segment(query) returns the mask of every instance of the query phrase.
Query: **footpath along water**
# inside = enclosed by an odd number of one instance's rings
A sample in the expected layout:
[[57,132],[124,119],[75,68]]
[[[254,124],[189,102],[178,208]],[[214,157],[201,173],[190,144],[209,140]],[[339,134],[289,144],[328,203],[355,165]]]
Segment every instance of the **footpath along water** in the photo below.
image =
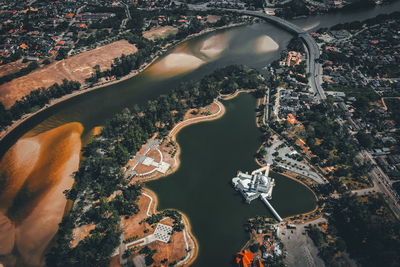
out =
[[[59,174],[68,168],[62,156],[69,147],[81,146],[80,142],[75,139],[76,133],[70,138],[69,127],[61,127],[70,123],[78,123],[83,127],[81,137],[84,142],[95,127],[103,125],[105,121],[124,108],[142,104],[149,100],[174,88],[181,82],[200,78],[218,68],[232,64],[245,64],[253,67],[260,68],[278,58],[281,50],[285,48],[291,36],[287,33],[269,24],[260,23],[249,26],[240,27],[207,34],[193,39],[179,46],[154,63],[155,68],[150,68],[141,74],[120,83],[81,95],[54,106],[21,124],[0,143],[0,199],[6,190],[18,198],[7,199],[6,203],[11,203],[12,214],[19,214],[14,220],[23,225],[23,218],[32,218],[35,205],[44,211],[52,203],[48,201],[31,201],[43,199],[41,194],[48,192],[60,193],[56,186],[65,183],[66,179],[71,179],[68,174],[56,181],[50,177],[49,166],[60,165]],[[25,179],[18,170],[29,171],[23,167],[27,163],[17,159],[13,146],[21,142],[25,145],[34,137],[41,133],[45,134],[55,128],[58,136],[63,138],[63,143],[57,143],[55,139],[46,140],[46,144],[52,142],[60,145],[52,147],[51,151],[40,151],[40,162],[48,162],[52,164],[42,164],[31,173],[33,177],[40,177],[34,181],[39,191],[30,192],[28,186],[9,188],[13,181],[20,181]],[[338,23],[351,21],[355,19],[360,20],[382,14],[400,10],[400,1],[388,5],[348,12],[339,12],[335,14],[318,16],[292,21],[305,28],[320,27],[328,27]],[[5,216],[0,217],[1,221],[0,235],[2,240],[7,240],[7,244],[0,247],[0,254],[4,254],[4,250],[19,250],[18,241],[23,250],[27,250],[44,246],[37,240],[27,238],[30,233],[21,231],[15,232],[14,223]],[[227,224],[229,234],[235,231],[239,233],[233,242],[229,242],[224,239],[207,239],[210,243],[200,240],[200,252],[199,265],[204,255],[213,247],[217,252],[220,247],[232,247],[228,251],[236,250],[246,238],[238,221],[230,226],[228,217]],[[293,194],[280,194],[278,190],[286,190],[288,185],[279,186],[279,181],[272,203],[283,217],[297,212],[297,204],[301,205],[302,197],[292,200],[296,205],[286,205],[279,207],[279,203],[284,203],[286,199],[293,198]],[[196,236],[205,234],[195,216],[200,216],[212,222],[212,216],[191,213],[189,217],[193,222]],[[182,58],[189,59],[197,64],[197,69],[177,67],[176,60]],[[261,203],[250,207],[249,213],[244,213],[241,219],[255,212],[264,208]],[[214,201],[220,210],[230,206],[237,208],[233,210],[239,214],[243,210],[237,210],[238,206],[227,202],[225,207],[220,202]],[[162,68],[172,68],[165,70],[163,75],[157,75],[161,61],[172,54],[178,54],[164,61]],[[262,49],[258,46],[266,40],[268,35],[274,42],[266,49]],[[249,162],[244,165],[234,164],[232,170],[256,167]],[[227,136],[241,130],[235,121],[234,128],[230,128]],[[6,208],[1,208],[0,215],[10,214]],[[162,196],[161,206],[170,206]],[[202,199],[208,199],[207,191],[201,187],[204,193]],[[183,131],[182,135],[192,130],[194,126]],[[36,254],[31,256],[32,251],[25,256],[39,258]],[[241,141],[235,145],[246,146],[245,142]],[[58,211],[62,216],[63,207],[59,207]],[[54,134],[49,133],[46,138],[53,138]],[[42,220],[49,219],[45,216],[37,217]],[[175,205],[169,207],[178,208],[182,206]],[[31,147],[35,152],[39,147]],[[252,160],[252,155],[245,157]],[[9,254],[12,262],[14,256]],[[219,243],[218,248],[212,245]],[[52,179],[53,183],[45,183]],[[295,183],[291,180],[288,184]]]
[[[226,113],[221,119],[191,125],[183,129],[178,133],[177,140],[181,149],[181,164],[177,172],[167,177],[146,184],[158,195],[159,203],[159,209],[172,208],[177,209],[185,213],[190,220],[193,232],[200,245],[199,256],[193,266],[230,266],[233,254],[244,245],[248,238],[248,234],[244,230],[244,224],[249,217],[260,215],[273,217],[264,203],[259,198],[250,204],[244,203],[242,195],[233,189],[231,181],[238,170],[251,172],[259,167],[254,160],[254,155],[260,143],[260,133],[255,124],[255,98],[248,94],[242,94],[231,100],[223,102],[226,107]],[[280,175],[271,174],[276,180],[271,203],[282,217],[305,212],[312,210],[316,204],[315,199],[311,191],[301,184]]]

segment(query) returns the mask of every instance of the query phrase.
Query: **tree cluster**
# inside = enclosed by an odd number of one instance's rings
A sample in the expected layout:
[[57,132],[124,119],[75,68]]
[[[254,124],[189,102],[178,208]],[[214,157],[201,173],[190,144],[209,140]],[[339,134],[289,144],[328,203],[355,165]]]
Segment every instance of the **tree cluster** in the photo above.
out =
[[[257,71],[241,66],[230,66],[216,71],[197,82],[191,82],[183,84],[168,95],[162,95],[154,100],[150,100],[143,107],[135,106],[132,110],[126,109],[107,122],[100,135],[95,136],[90,144],[83,149],[83,157],[79,170],[74,174],[75,182],[74,187],[66,192],[67,198],[75,201],[74,207],[70,214],[64,217],[53,247],[47,256],[47,265],[52,266],[82,266],[81,256],[87,266],[106,266],[114,249],[120,243],[118,238],[120,231],[119,226],[120,216],[130,216],[138,212],[138,208],[135,203],[140,193],[141,186],[129,186],[131,177],[126,177],[121,167],[125,165],[131,156],[136,154],[140,148],[154,133],[159,132],[161,137],[166,135],[173,126],[183,119],[184,115],[189,109],[202,107],[212,103],[221,92],[232,93],[237,89],[230,87],[229,79],[240,88],[257,88],[262,85],[263,80]],[[88,224],[96,225],[95,229],[74,248],[69,246],[74,228]],[[174,231],[181,231],[184,227],[181,221],[181,215],[174,210],[166,210],[164,215],[174,218]],[[157,219],[159,215],[156,215],[153,219]],[[114,192],[118,192],[115,197]]]
[[7,110],[1,102],[0,105],[0,129],[4,129],[6,126],[11,125],[12,121],[20,119],[24,115],[37,110],[48,104],[50,100],[61,97],[72,92],[80,89],[80,83],[75,81],[69,81],[64,79],[62,84],[55,83],[51,86],[47,88],[40,88],[31,92],[30,94],[17,101],[11,108]]
[[14,73],[13,73],[0,77],[0,85],[10,81],[14,79],[28,74],[39,67],[39,64],[36,62],[34,61],[30,63],[25,67]]
[[382,208],[386,206],[382,197],[377,198],[371,197],[366,202],[355,196],[347,196],[339,199],[333,203],[333,210],[330,221],[338,231],[338,235],[343,238],[347,246],[347,250],[351,257],[355,258],[362,266],[398,266],[400,263],[400,225],[396,219],[394,219],[389,211],[382,214]]

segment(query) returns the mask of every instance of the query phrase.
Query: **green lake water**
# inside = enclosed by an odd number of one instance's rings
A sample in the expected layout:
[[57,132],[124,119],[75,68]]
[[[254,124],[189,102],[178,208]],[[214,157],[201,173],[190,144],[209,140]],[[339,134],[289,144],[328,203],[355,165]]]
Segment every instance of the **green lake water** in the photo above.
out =
[[[193,266],[231,266],[232,256],[244,245],[248,238],[243,226],[247,219],[252,216],[261,215],[272,217],[272,215],[261,200],[254,200],[250,205],[245,203],[241,194],[234,190],[231,184],[231,180],[238,170],[250,172],[260,167],[254,162],[254,155],[260,144],[260,133],[255,124],[255,98],[248,94],[240,94],[237,98],[224,102],[226,113],[221,119],[190,125],[178,133],[177,140],[181,148],[181,166],[175,173],[165,178],[148,183],[148,187],[156,192],[159,198],[159,209],[172,208],[180,210],[188,216],[191,222],[193,232],[199,242],[200,250],[199,257]],[[276,174],[272,174],[276,181],[271,203],[282,217],[312,210],[316,204],[312,192],[302,185],[292,180]]]

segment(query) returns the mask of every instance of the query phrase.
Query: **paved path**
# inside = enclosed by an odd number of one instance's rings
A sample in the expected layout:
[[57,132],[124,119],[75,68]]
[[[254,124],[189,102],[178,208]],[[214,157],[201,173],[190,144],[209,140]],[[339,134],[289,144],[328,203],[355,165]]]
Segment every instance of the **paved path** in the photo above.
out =
[[203,116],[191,118],[183,121],[174,126],[174,128],[170,131],[169,136],[174,136],[175,132],[179,131],[181,128],[182,127],[189,122],[194,121],[200,121],[204,119],[209,119],[217,116],[221,113],[223,109],[222,105],[219,101],[215,100],[214,99],[214,103],[215,103],[218,105],[219,109],[217,113],[210,115]]
[[375,166],[370,173],[370,176],[381,193],[382,192],[384,195],[384,197],[389,206],[397,218],[400,219],[400,202],[397,193],[392,189],[390,182],[390,178],[382,170],[378,165],[370,153],[365,150],[361,152],[364,158],[368,160]]
[[150,211],[153,200],[153,198],[151,196],[144,192],[142,192],[142,194],[150,199],[149,205],[148,205],[146,213],[147,216],[151,216],[152,215]]

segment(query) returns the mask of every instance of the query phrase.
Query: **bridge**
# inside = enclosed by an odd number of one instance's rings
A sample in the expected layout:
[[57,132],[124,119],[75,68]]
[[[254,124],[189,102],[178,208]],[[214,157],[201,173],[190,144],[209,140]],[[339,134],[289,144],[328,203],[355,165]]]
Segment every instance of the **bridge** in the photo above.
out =
[[283,220],[281,217],[269,202],[265,196],[261,196],[262,201],[265,203],[270,210],[271,212],[279,222],[282,222]]
[[235,12],[241,14],[260,18],[273,24],[301,38],[306,45],[308,52],[308,61],[309,71],[311,75],[310,78],[310,85],[316,96],[321,100],[327,99],[324,91],[319,80],[321,76],[321,70],[320,66],[317,62],[320,56],[320,51],[319,47],[316,42],[309,33],[298,26],[284,19],[272,15],[268,15],[257,11],[242,10],[230,9],[224,9],[227,11]]
[[[307,48],[308,52],[308,63],[310,76],[309,81],[310,86],[314,93],[314,96],[321,100],[327,99],[325,93],[321,86],[322,80],[321,66],[317,61],[320,56],[320,51],[319,47],[316,42],[309,33],[298,26],[282,18],[271,15],[266,14],[258,11],[242,10],[234,9],[227,9],[221,8],[221,10],[232,12],[243,15],[251,16],[260,18],[273,24],[301,38],[305,44]],[[205,11],[213,9],[205,6],[206,5],[199,5],[189,4],[188,7],[189,9],[196,10]]]

